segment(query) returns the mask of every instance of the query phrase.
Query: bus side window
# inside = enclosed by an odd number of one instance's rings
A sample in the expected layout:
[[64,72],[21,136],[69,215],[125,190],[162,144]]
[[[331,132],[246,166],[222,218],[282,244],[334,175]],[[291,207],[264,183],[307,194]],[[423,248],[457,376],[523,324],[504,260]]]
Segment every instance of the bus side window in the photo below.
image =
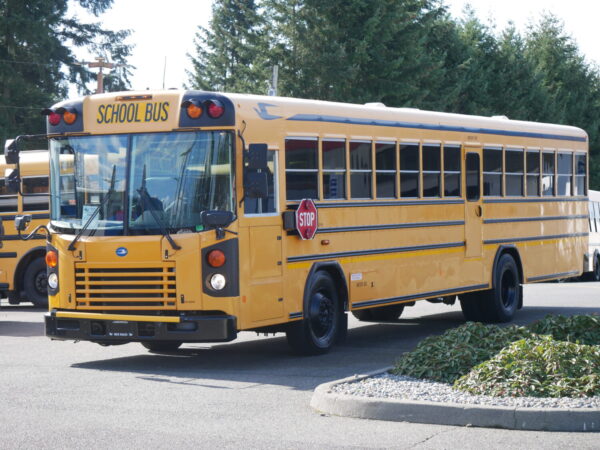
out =
[[267,167],[268,197],[262,199],[256,198],[245,198],[244,203],[244,215],[263,214],[272,214],[277,212],[277,169],[277,151],[267,151]]
[[18,198],[16,194],[12,194],[7,190],[4,179],[0,179],[0,212],[18,212]]
[[480,196],[480,170],[479,155],[476,153],[467,153],[466,158],[466,193],[468,201],[475,201],[479,200]]
[[42,195],[28,196],[23,196],[23,210],[26,211],[48,210],[49,206],[48,193],[48,177],[23,177],[22,188],[24,194],[40,194]]

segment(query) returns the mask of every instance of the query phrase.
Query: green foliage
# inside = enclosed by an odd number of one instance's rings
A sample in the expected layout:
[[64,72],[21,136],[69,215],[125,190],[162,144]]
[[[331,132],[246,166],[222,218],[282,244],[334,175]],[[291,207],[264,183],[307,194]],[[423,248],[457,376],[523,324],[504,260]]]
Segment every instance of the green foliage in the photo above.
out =
[[502,327],[472,322],[467,322],[466,324],[454,329],[450,330],[439,336],[431,336],[420,342],[414,351],[403,355],[397,362],[392,372],[396,374],[428,379],[441,382],[452,383],[457,379],[466,374],[475,366],[493,357],[503,348],[514,341],[531,336],[531,332],[525,328],[516,326]]
[[571,316],[549,315],[527,327],[511,326],[502,328],[494,325],[486,325],[471,322],[440,335],[426,338],[411,352],[403,355],[397,362],[392,373],[454,384],[456,388],[476,394],[512,396],[527,396],[550,397],[600,395],[600,316],[592,314]]
[[[19,134],[45,133],[45,123],[40,113],[41,109],[65,97],[68,90],[68,83],[75,83],[81,91],[87,92],[86,83],[94,80],[95,75],[83,66],[77,64],[74,48],[84,48],[93,54],[105,56],[113,62],[124,63],[130,52],[130,47],[124,41],[128,35],[128,31],[108,31],[93,23],[83,23],[69,12],[67,0],[1,0],[0,5],[0,135],[1,141]],[[112,5],[112,0],[79,0],[79,5],[96,15],[102,13]],[[120,82],[111,84],[122,86],[127,84],[127,70],[121,73]]]
[[562,397],[583,397],[600,395],[600,347],[553,340],[551,336],[540,336],[534,338],[522,339],[512,343],[493,358],[477,366],[468,374],[457,380],[454,384],[455,388],[474,394],[497,396]]

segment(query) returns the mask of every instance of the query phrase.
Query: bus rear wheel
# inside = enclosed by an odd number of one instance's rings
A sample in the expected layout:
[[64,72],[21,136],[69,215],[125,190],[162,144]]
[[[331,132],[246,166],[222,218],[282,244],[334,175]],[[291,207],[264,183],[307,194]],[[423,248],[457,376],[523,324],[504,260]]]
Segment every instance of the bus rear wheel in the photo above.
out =
[[24,274],[24,289],[27,300],[33,303],[37,307],[48,308],[47,276],[47,272],[44,258],[35,258],[27,267]]
[[151,342],[142,342],[142,345],[147,349],[154,352],[159,352],[174,351],[178,349],[183,343],[179,341],[153,341]]
[[352,311],[352,313],[358,320],[363,321],[390,321],[397,320],[401,315],[404,309],[404,305],[392,305],[376,308],[370,308],[356,311]]
[[334,282],[330,275],[323,271],[319,271],[311,278],[308,296],[308,303],[305,307],[303,320],[292,324],[286,333],[288,343],[295,352],[304,355],[315,355],[327,353],[344,330],[340,330],[346,322],[342,320],[344,313],[342,309],[340,299]]
[[600,281],[600,256],[597,256],[594,261],[594,265],[592,275],[592,280],[595,281]]

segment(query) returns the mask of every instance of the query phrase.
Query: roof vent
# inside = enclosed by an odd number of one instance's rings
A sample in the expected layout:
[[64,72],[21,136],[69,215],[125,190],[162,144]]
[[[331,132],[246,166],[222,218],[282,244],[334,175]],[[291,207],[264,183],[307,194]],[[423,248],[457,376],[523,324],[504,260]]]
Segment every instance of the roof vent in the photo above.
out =
[[375,107],[384,108],[387,106],[384,103],[380,102],[371,102],[369,103],[365,103],[365,106],[371,107]]

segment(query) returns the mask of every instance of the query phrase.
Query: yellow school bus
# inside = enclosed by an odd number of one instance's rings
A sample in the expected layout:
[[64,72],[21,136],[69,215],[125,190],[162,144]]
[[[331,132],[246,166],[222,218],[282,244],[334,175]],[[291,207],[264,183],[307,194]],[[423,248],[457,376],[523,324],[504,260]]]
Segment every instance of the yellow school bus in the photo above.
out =
[[301,353],[323,353],[345,337],[348,312],[363,320],[393,320],[418,300],[453,304],[457,297],[467,320],[507,322],[523,304],[521,284],[581,275],[588,243],[587,158],[588,136],[576,127],[515,121],[502,117],[482,117],[387,107],[381,104],[358,105],[286,98],[174,90],[102,94],[60,103],[47,109],[51,182],[51,214],[47,260],[50,309],[46,317],[46,335],[54,339],[88,340],[106,345],[138,341],[151,350],[174,350],[185,342],[223,342],[233,340],[240,331],[285,332],[292,348]]
[[[35,235],[29,240],[23,241],[15,231],[14,220],[17,215],[31,214],[33,226],[47,223],[49,218],[48,191],[49,162],[47,150],[21,151],[20,172],[20,186],[11,190],[5,179],[0,179],[0,218],[3,223],[5,235],[1,237],[3,245],[0,249],[0,295],[12,304],[28,301],[39,307],[48,307],[46,283],[46,269],[45,260],[46,246],[43,235]],[[10,177],[16,166],[6,164],[5,156],[0,156],[0,172]]]

